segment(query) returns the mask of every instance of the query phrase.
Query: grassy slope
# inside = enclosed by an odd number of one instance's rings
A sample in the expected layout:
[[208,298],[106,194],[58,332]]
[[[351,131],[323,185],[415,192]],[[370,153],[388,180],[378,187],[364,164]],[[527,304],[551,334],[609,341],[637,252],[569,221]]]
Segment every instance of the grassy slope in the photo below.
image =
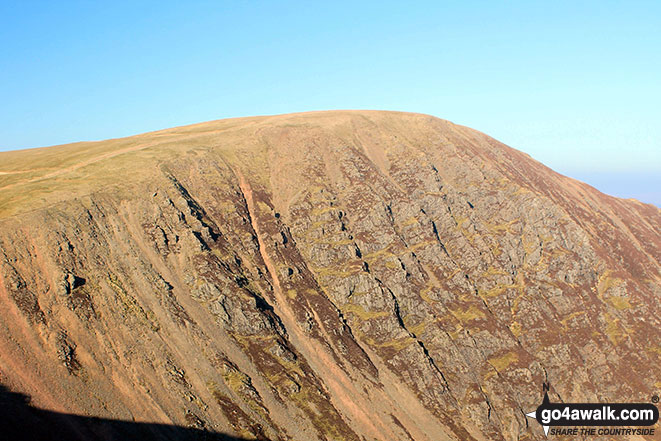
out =
[[0,217],[5,217],[32,210],[75,197],[79,197],[110,185],[147,181],[154,176],[160,163],[176,159],[180,155],[192,152],[202,153],[212,151],[219,153],[227,160],[234,162],[238,156],[255,167],[257,160],[267,160],[263,154],[264,145],[260,138],[260,130],[275,126],[284,127],[305,126],[312,122],[326,128],[345,123],[357,114],[383,119],[397,112],[369,112],[335,111],[219,120],[142,134],[129,137],[95,142],[86,142],[0,153]]

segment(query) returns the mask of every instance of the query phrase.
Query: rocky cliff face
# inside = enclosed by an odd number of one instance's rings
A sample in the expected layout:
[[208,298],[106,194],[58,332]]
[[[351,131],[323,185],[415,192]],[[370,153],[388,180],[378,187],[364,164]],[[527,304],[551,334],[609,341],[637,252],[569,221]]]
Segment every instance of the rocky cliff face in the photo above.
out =
[[121,420],[173,424],[262,440],[490,440],[541,439],[541,426],[523,415],[540,405],[542,382],[550,382],[552,401],[647,401],[660,387],[661,210],[653,206],[603,195],[589,186],[557,174],[526,156],[476,131],[424,115],[383,112],[326,112],[218,121],[115,140],[0,154],[0,384],[31,396],[35,406],[56,411]]

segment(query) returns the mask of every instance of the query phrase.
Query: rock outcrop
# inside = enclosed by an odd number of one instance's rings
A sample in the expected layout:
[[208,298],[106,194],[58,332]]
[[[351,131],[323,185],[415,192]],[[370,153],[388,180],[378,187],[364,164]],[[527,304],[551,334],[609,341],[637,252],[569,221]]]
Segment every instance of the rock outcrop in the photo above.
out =
[[119,420],[168,424],[262,440],[495,440],[542,439],[542,428],[524,415],[540,405],[542,383],[549,382],[554,402],[647,401],[660,390],[661,211],[652,205],[609,197],[584,184],[558,174],[482,133],[425,115],[384,112],[323,112],[217,121],[114,140],[0,154],[0,384],[31,397],[34,406],[59,412]]

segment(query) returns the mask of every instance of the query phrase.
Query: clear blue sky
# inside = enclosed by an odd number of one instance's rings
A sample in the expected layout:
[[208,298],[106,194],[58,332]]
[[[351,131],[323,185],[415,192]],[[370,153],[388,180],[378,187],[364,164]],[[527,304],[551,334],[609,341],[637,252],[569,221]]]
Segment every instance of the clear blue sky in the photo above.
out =
[[375,2],[251,1],[201,2],[157,1],[0,1],[0,150],[110,138],[218,118],[329,109],[385,109],[428,113],[481,130],[568,175],[584,180],[613,195],[638,198],[661,205],[661,1],[453,1]]

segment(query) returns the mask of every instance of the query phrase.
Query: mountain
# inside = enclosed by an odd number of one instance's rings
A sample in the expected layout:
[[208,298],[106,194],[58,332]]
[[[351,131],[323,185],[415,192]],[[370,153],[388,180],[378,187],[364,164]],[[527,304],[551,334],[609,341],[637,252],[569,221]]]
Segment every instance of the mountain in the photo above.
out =
[[[0,154],[0,381],[11,393],[29,395],[34,411],[67,414],[72,437],[93,433],[105,439],[119,439],[101,426],[83,427],[89,421],[152,423],[248,439],[289,440],[495,440],[544,439],[542,427],[524,415],[542,403],[542,384],[549,383],[552,402],[646,402],[661,389],[661,211],[654,206],[604,195],[587,185],[558,174],[527,156],[477,131],[426,115],[391,112],[334,111],[222,120],[99,142],[89,142]],[[177,439],[177,431],[151,431],[153,439]]]

